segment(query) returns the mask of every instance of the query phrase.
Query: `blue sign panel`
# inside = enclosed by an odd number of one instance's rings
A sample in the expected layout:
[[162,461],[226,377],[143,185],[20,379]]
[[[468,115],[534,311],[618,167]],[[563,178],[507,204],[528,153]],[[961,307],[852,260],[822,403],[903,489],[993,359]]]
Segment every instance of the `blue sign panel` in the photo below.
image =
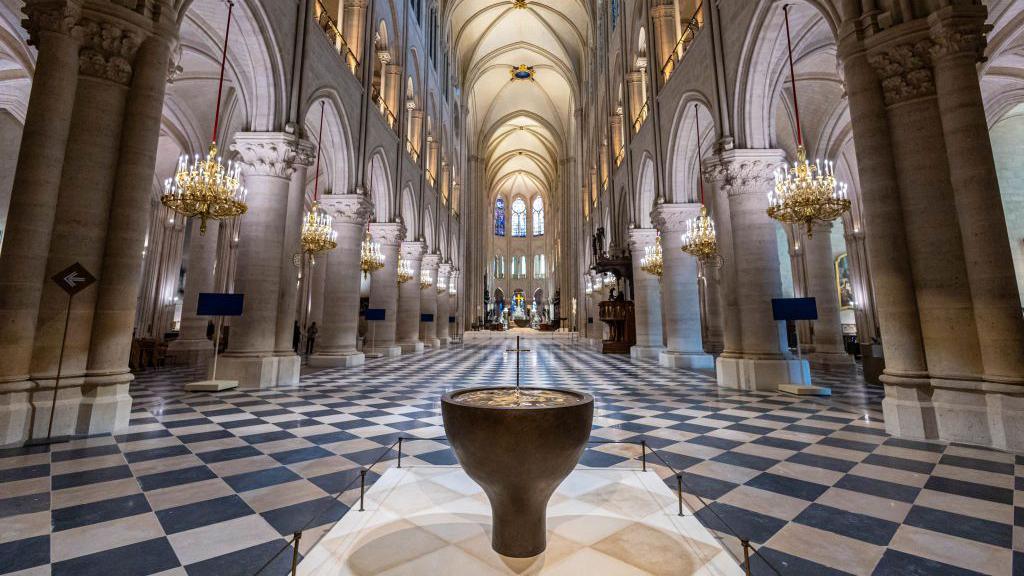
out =
[[454,316],[449,316],[449,323],[455,323],[457,320],[458,319]]
[[790,320],[817,320],[818,316],[816,305],[816,300],[813,298],[790,298],[786,299],[772,299],[773,316],[775,321]]
[[386,318],[386,309],[367,309],[365,315],[366,321],[384,321]]
[[243,312],[244,300],[244,294],[214,293],[200,293],[198,299],[197,316],[241,316]]
[[433,322],[434,320],[434,315],[432,314],[421,314],[421,322]]

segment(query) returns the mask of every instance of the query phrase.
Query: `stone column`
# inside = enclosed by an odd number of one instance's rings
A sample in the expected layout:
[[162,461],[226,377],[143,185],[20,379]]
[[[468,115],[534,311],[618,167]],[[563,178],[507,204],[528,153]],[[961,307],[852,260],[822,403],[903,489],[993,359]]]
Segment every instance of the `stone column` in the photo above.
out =
[[398,309],[397,264],[401,239],[405,237],[405,226],[400,223],[371,223],[369,227],[372,238],[378,243],[385,258],[384,267],[371,273],[369,309],[385,309],[385,320],[371,322],[367,332],[368,337],[364,346],[364,351],[389,357],[401,355],[401,347],[396,344],[396,318]]
[[616,158],[616,167],[618,164],[618,155],[623,146],[623,140],[622,125],[623,121],[621,109],[618,112],[610,116],[611,132],[611,141],[612,153]]
[[409,112],[408,116],[409,120],[409,128],[407,136],[407,145],[418,153],[423,153],[424,151],[420,150],[421,144],[421,140],[420,136],[424,126],[424,119],[425,115],[423,110],[412,107],[412,102],[408,102],[407,105]]
[[681,250],[681,236],[686,228],[686,221],[699,215],[701,205],[697,203],[658,204],[652,214],[652,221],[661,233],[664,257],[664,280],[661,284],[662,306],[666,331],[666,350],[659,354],[659,361],[662,366],[674,368],[711,370],[714,366],[714,357],[704,352],[702,337],[702,324],[696,259]]
[[[866,251],[872,275],[872,285],[886,366],[881,379],[886,388],[886,397],[883,401],[886,429],[890,434],[923,437],[935,434],[934,412],[930,404],[928,372],[913,279],[911,273],[908,245],[883,90],[872,64],[881,55],[869,56],[858,38],[857,24],[849,21],[843,24],[843,37],[838,48],[843,62],[851,116],[858,120],[851,123],[857,157]],[[891,61],[886,57],[878,62],[886,68]]]
[[348,0],[344,1],[343,28],[342,32],[349,48],[356,58],[362,58],[365,35],[364,31],[366,16],[367,0]]
[[300,359],[296,354],[280,355],[276,353],[278,313],[282,276],[282,251],[284,247],[290,183],[298,150],[298,138],[288,133],[241,133],[236,134],[232,150],[239,154],[244,165],[244,182],[248,190],[248,213],[242,216],[235,279],[235,292],[245,295],[243,315],[233,319],[228,350],[219,360],[218,379],[239,381],[241,388],[268,388],[283,385],[296,385],[299,379]]
[[653,53],[656,58],[654,65],[660,77],[662,73],[662,68],[668,60],[677,42],[675,15],[675,7],[670,3],[650,7],[651,17],[654,23],[654,33],[655,49]]
[[812,236],[807,238],[805,232],[803,240],[807,295],[816,299],[818,319],[813,322],[813,334],[814,352],[807,356],[811,366],[828,371],[851,371],[855,368],[853,358],[845,351],[840,314],[840,304],[835,282],[835,263],[832,256],[831,235],[833,223],[815,223]]
[[732,150],[722,153],[713,172],[718,182],[719,197],[716,204],[728,203],[731,237],[729,253],[722,253],[731,278],[735,280],[735,303],[728,312],[736,316],[738,341],[731,342],[727,328],[726,351],[716,360],[717,380],[720,387],[771,391],[776,389],[799,393],[811,382],[808,362],[790,358],[786,350],[785,329],[782,323],[773,320],[771,300],[782,296],[776,229],[777,223],[767,216],[768,201],[766,192],[773,183],[773,171],[786,160],[780,150]]
[[[436,282],[441,257],[437,254],[428,254],[423,257],[421,268],[432,278],[432,285],[421,289],[421,306],[420,310],[422,315],[428,315],[436,319],[437,313],[437,305]],[[434,321],[420,321],[420,339],[426,347],[437,348],[441,347],[438,337]],[[416,278],[416,285],[419,286],[419,278]]]
[[722,275],[720,267],[710,266],[701,266],[699,278],[703,280],[702,290],[704,303],[703,316],[705,329],[704,346],[705,351],[712,354],[720,354],[724,349],[724,304],[722,300]]
[[633,228],[629,232],[629,245],[632,256],[636,334],[637,344],[630,349],[631,358],[656,360],[664,350],[662,324],[661,287],[660,278],[643,271],[640,267],[641,260],[645,254],[645,248],[654,245],[658,234],[656,229]]
[[[961,238],[984,378],[996,384],[1024,385],[1024,326],[1010,245],[976,65],[984,56],[987,9],[981,4],[974,6],[947,6],[932,14],[929,19],[934,46],[931,51],[942,131],[945,138],[950,175]],[[1024,445],[1024,424],[1017,424],[1015,432],[1019,441]],[[1023,403],[1015,408],[1018,413],[1024,409]],[[1024,388],[1020,388],[1009,392],[1022,393]]]
[[[461,276],[461,271],[453,271],[450,276],[448,293],[449,303],[449,317],[454,317],[456,322],[450,323],[449,338],[450,341],[460,337],[460,335],[463,331],[459,329],[461,313],[460,298],[462,291],[459,284]],[[455,287],[455,294],[452,294],[452,287]],[[451,332],[451,326],[454,326],[455,332]]]
[[308,319],[311,324],[315,322],[319,328],[323,323],[323,317],[325,305],[324,297],[325,293],[329,259],[326,255],[321,255],[316,258],[316,263],[313,269],[311,279],[312,285],[310,290],[309,303],[309,314]]
[[207,338],[207,326],[211,318],[197,316],[196,311],[200,292],[215,292],[214,275],[217,264],[218,239],[220,224],[216,222],[209,222],[206,235],[199,234],[200,221],[194,218],[190,225],[189,258],[182,312],[179,338],[169,344],[169,352],[180,362],[192,367],[205,365],[213,353],[213,341]]
[[[436,306],[435,329],[439,347],[444,348],[448,346],[449,342],[449,304],[448,283],[450,280],[452,266],[449,262],[439,265],[437,279],[434,286],[436,294]],[[445,280],[445,286],[443,290],[440,287],[441,279]]]
[[[402,78],[402,69],[401,65],[389,63],[384,66],[384,71],[386,91],[383,95],[390,110],[397,118],[399,105],[404,105],[403,98],[405,83]],[[401,132],[398,126],[393,128]]]
[[[33,400],[36,407],[34,436],[46,435],[52,387],[58,369],[65,316],[69,302],[66,293],[47,279],[76,261],[101,278],[122,136],[133,61],[143,35],[140,30],[120,20],[83,18],[79,23],[82,46],[78,66],[64,72],[78,71],[79,77],[67,146],[49,249],[37,319],[32,364],[32,376],[39,392]],[[72,306],[61,372],[61,387],[54,424],[54,435],[96,432],[126,425],[130,399],[127,395],[127,379],[120,387],[114,382],[102,392],[110,401],[104,416],[94,414],[84,396],[88,391],[83,385],[87,366],[97,302],[102,285],[102,278],[99,284],[75,296]],[[141,254],[142,242],[135,246]]]
[[412,275],[411,279],[399,285],[399,299],[397,323],[397,340],[403,354],[422,354],[424,350],[424,344],[419,338],[419,332],[421,308],[421,290],[419,284],[423,258],[426,248],[425,242],[412,242],[404,241],[401,246],[401,258],[408,265]]
[[[314,160],[313,147],[308,141],[298,140],[295,144],[295,155],[291,163],[292,169],[287,196],[287,207],[283,241],[279,249],[280,265],[280,285],[278,295],[275,346],[275,353],[285,358],[289,358],[295,354],[293,347],[294,323],[303,319],[297,312],[296,302],[304,297],[299,295],[298,279],[302,268],[295,266],[295,255],[302,254],[301,241],[301,229],[305,205],[305,193],[307,170]],[[290,359],[284,366],[290,366]]]
[[364,353],[357,351],[360,290],[360,252],[365,224],[374,208],[365,195],[358,194],[344,195],[325,195],[321,201],[322,208],[333,217],[333,226],[338,235],[338,247],[326,255],[328,276],[324,295],[325,305],[314,354],[308,360],[310,367],[348,367],[362,365],[365,360]]
[[626,88],[629,92],[629,105],[630,103],[629,117],[625,120],[629,130],[633,130],[633,125],[645,103],[643,95],[643,90],[644,74],[636,71],[626,74]]
[[0,357],[5,358],[0,364],[0,445],[22,442],[27,438],[29,377],[38,310],[44,284],[48,283],[47,262],[66,149],[78,82],[79,36],[73,34],[80,16],[80,2],[28,0],[23,8],[27,18],[24,23],[29,33],[29,41],[38,51],[13,186],[0,262],[0,327]]

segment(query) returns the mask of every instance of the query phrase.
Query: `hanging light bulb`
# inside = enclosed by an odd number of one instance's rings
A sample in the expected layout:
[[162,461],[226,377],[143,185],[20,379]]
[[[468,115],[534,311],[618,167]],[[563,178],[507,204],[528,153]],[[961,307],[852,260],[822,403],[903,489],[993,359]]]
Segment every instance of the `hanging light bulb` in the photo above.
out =
[[790,166],[776,170],[774,188],[768,193],[769,205],[767,212],[770,217],[783,223],[804,224],[808,238],[812,236],[814,223],[834,221],[851,208],[846,184],[836,181],[833,161],[817,159],[813,165],[808,159],[802,136],[790,35],[788,5],[784,8],[797,138],[797,158]]
[[231,26],[233,3],[229,1],[227,23],[223,48],[218,92],[212,139],[206,157],[182,155],[179,160],[174,178],[165,182],[161,203],[170,209],[187,217],[197,217],[201,219],[200,234],[205,234],[208,219],[218,220],[236,217],[246,213],[247,209],[245,188],[241,184],[240,165],[229,161],[226,166],[218,153],[217,142],[226,60],[227,44]]
[[701,141],[698,106],[695,104],[695,127],[697,136],[698,180],[701,199],[700,215],[686,221],[686,229],[681,238],[681,250],[697,258],[701,263],[708,264],[720,260],[718,253],[717,236],[714,222],[708,214],[705,203],[704,185],[700,167]]
[[645,254],[642,258],[640,264],[642,270],[652,275],[660,277],[663,275],[663,253],[660,235],[658,235],[653,246],[644,246]]
[[397,280],[399,284],[403,284],[414,278],[412,267],[409,262],[399,257],[397,273]]

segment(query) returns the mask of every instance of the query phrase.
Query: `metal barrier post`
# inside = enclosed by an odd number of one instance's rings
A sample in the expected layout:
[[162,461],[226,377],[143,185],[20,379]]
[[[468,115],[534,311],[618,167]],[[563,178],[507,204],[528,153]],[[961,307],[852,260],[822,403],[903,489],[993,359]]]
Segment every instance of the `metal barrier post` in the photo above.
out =
[[365,487],[366,469],[362,469],[360,472],[360,505],[359,510],[360,512],[364,511],[364,497]]
[[745,539],[741,539],[741,544],[743,548],[744,562],[744,568],[746,576],[751,576],[750,553],[750,544],[749,540]]
[[647,471],[646,450],[646,441],[641,439],[642,455],[642,469],[645,473]]
[[680,473],[676,475],[677,482],[678,512],[678,516],[684,516],[683,507],[683,500],[682,477]]
[[297,531],[294,535],[293,544],[293,552],[291,574],[293,576],[297,576],[297,570],[299,559],[299,543],[302,533]]
[[399,436],[398,443],[398,451],[397,464],[397,468],[401,469],[402,451],[402,446],[403,438]]

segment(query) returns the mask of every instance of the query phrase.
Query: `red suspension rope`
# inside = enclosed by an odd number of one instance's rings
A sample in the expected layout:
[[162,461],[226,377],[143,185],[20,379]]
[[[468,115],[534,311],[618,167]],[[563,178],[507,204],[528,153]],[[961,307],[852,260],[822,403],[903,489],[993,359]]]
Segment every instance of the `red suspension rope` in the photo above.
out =
[[314,190],[313,201],[316,202],[318,198],[318,187],[320,171],[320,161],[323,144],[322,136],[323,132],[324,116],[325,102],[321,100],[321,114],[317,145],[317,155]]
[[233,1],[229,0],[228,7],[229,7],[222,55],[216,108],[213,130],[212,142],[216,144],[218,136],[218,132],[223,91],[223,87],[226,63],[226,57],[232,17],[233,5]]
[[799,146],[803,145],[801,124],[797,93],[797,83],[794,70],[793,54],[789,18],[788,12],[790,5],[788,4],[783,7],[785,19],[785,23],[787,38],[788,57],[791,80],[793,98],[795,117],[797,142]]
[[701,157],[702,153],[699,117],[699,105],[695,104],[694,108],[695,112],[696,133],[697,139],[697,150],[698,172],[698,178],[700,193],[701,203],[703,206],[705,199],[703,179],[701,173]]

